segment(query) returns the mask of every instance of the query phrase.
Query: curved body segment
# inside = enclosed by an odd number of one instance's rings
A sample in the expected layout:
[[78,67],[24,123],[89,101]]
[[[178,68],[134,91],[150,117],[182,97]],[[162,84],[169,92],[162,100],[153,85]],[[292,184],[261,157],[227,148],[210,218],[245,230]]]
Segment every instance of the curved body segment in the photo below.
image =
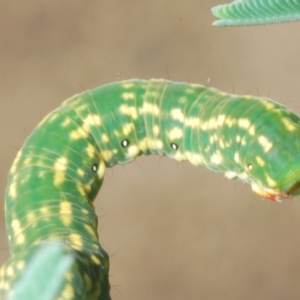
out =
[[[153,154],[166,155],[179,161],[186,160],[197,166],[203,166],[215,171],[224,172],[226,177],[241,180],[250,184],[255,192],[264,197],[274,200],[284,199],[300,193],[300,119],[285,107],[267,98],[233,95],[199,85],[159,80],[129,80],[105,85],[72,97],[45,118],[27,139],[18,154],[10,170],[5,198],[6,224],[11,256],[0,271],[0,299],[15,299],[21,290],[24,300],[47,299],[92,299],[104,300],[110,299],[108,278],[109,266],[108,256],[99,243],[97,231],[98,222],[93,205],[93,201],[102,184],[106,167],[130,162],[142,154]],[[24,277],[34,280],[45,288],[32,292]],[[38,262],[48,271],[48,279],[38,274]],[[43,251],[47,252],[53,264],[48,265],[42,261]],[[57,273],[59,285],[52,277]],[[49,293],[42,295],[48,285]]]

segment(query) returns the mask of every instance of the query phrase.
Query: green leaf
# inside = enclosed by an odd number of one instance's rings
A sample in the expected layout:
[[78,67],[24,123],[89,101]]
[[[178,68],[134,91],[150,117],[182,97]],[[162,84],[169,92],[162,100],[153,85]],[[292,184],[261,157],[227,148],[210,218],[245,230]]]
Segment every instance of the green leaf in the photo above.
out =
[[229,4],[220,5],[212,8],[212,12],[219,20],[215,21],[212,25],[221,26],[230,26],[253,25],[288,22],[289,21],[300,21],[300,0],[236,0]]

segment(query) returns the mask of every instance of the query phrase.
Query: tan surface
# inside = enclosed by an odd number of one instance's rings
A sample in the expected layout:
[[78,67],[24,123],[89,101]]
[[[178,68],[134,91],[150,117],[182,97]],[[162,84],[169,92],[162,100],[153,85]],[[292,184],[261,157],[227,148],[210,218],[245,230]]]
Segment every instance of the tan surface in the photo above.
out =
[[[5,1],[0,1],[0,81],[1,167],[0,190],[3,196],[7,173],[18,148],[40,119],[67,97],[86,89],[117,80],[120,73],[122,79],[137,78],[168,78],[172,80],[205,83],[210,78],[209,85],[230,92],[267,95],[271,92],[271,97],[300,112],[299,87],[299,37],[300,23],[248,28],[215,28],[210,25],[213,20],[209,7],[218,4],[218,0],[209,0],[91,1]],[[107,172],[106,180],[96,202],[99,218],[99,230],[102,244],[111,255],[111,279],[113,299],[300,299],[300,293],[300,208],[299,199],[280,204],[264,201],[250,192],[249,186],[229,181],[207,170],[157,157],[144,157],[129,165],[117,167]],[[1,219],[1,263],[8,257],[3,219]]]

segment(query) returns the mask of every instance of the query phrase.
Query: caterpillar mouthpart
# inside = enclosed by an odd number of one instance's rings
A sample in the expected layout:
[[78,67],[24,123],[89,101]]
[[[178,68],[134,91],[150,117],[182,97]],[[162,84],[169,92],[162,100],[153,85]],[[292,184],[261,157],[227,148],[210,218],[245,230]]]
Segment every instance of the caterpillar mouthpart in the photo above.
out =
[[[283,200],[291,199],[293,197],[293,193],[290,193],[290,190],[286,193],[278,191],[276,191],[272,189],[261,186],[256,183],[252,183],[251,186],[253,192],[262,197],[273,201],[280,202]],[[298,182],[298,189],[300,186],[300,182]]]

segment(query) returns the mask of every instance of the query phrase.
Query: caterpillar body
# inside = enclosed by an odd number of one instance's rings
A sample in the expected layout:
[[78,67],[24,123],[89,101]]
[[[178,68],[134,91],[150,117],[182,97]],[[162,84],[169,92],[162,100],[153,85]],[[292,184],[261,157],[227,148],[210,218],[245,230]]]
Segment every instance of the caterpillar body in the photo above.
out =
[[233,95],[200,85],[159,80],[129,80],[110,84],[73,96],[46,117],[27,139],[19,152],[10,170],[5,198],[6,225],[11,257],[0,270],[0,291],[1,299],[29,299],[110,299],[108,278],[109,266],[108,254],[100,247],[97,232],[97,218],[93,206],[93,201],[102,184],[106,167],[130,162],[142,154],[153,154],[166,155],[179,161],[186,160],[197,166],[204,166],[212,170],[223,172],[228,178],[241,180],[250,184],[254,192],[266,198],[277,200],[288,198],[300,193],[300,118],[285,107],[267,98]]

